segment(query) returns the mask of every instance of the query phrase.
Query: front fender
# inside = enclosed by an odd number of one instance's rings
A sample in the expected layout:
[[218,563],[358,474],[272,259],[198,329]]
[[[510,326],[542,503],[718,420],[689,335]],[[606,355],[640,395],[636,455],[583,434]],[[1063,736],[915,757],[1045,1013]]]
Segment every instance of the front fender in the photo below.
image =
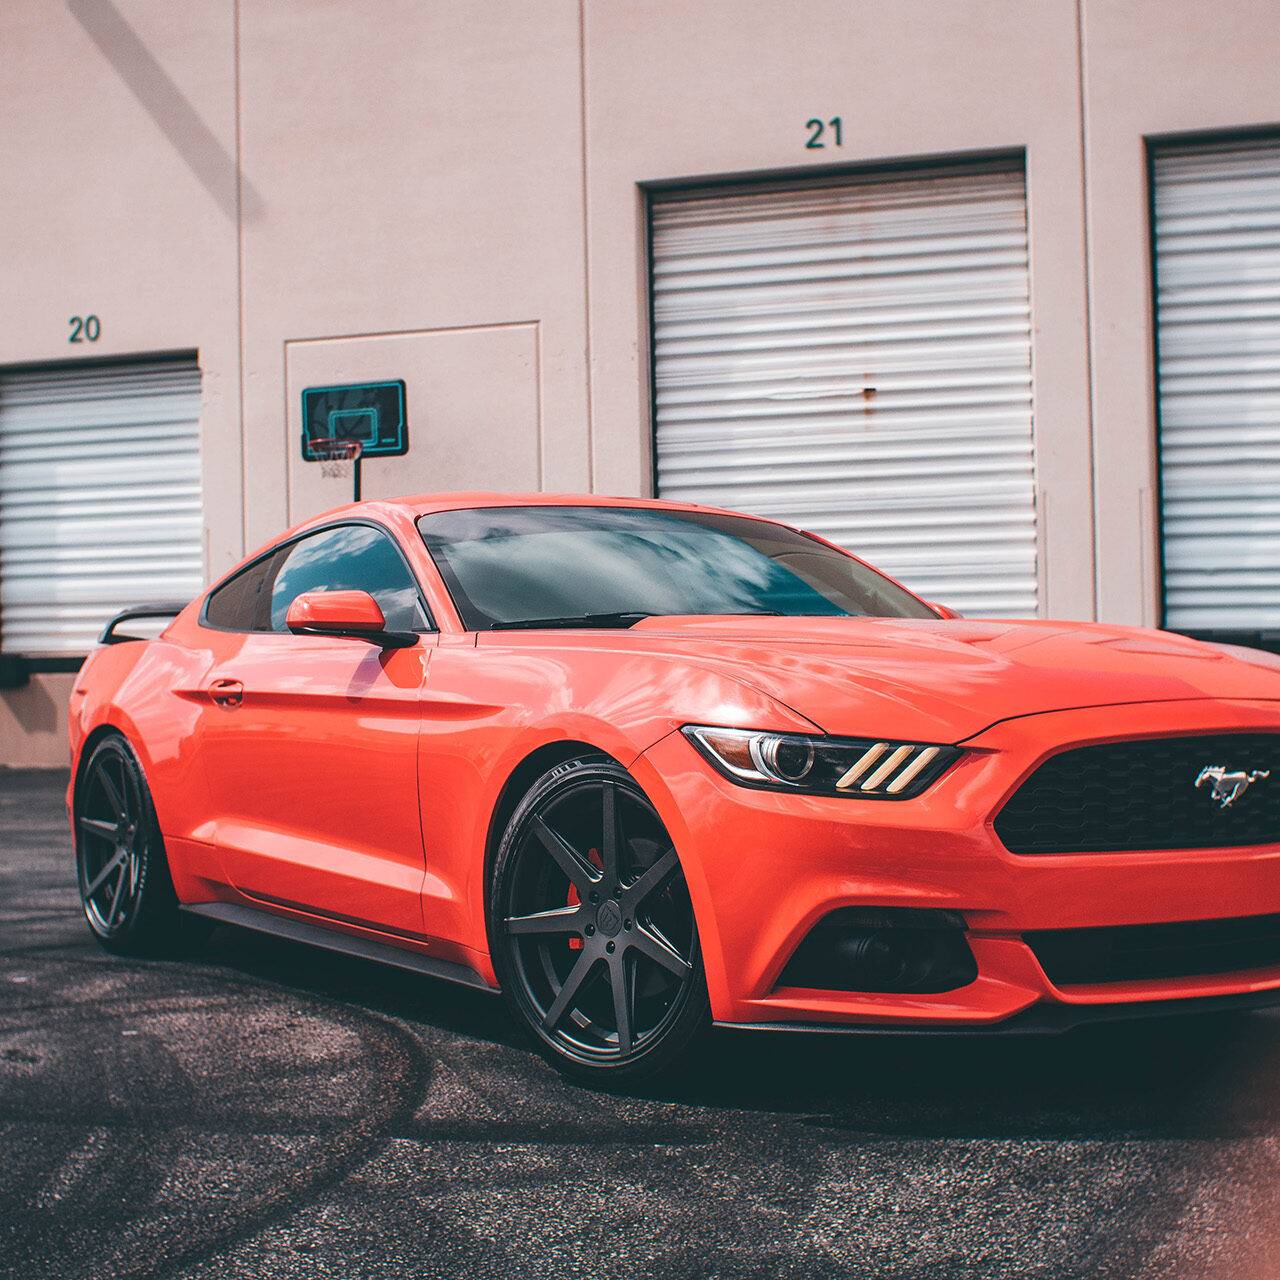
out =
[[688,722],[813,732],[813,723],[753,687],[708,665],[653,653],[593,654],[575,646],[508,644],[495,635],[482,637],[483,645],[442,644],[432,655],[425,689],[419,771],[426,867],[424,916],[427,933],[467,948],[473,956],[489,956],[485,922],[486,856],[491,820],[509,780],[535,752],[557,743],[579,743],[605,753],[630,769],[648,748]]

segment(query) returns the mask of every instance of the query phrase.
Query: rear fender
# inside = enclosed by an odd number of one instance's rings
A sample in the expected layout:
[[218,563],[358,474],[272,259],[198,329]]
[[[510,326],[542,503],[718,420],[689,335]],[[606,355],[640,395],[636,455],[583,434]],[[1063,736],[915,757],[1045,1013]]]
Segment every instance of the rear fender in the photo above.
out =
[[94,651],[81,670],[71,693],[68,718],[72,773],[67,799],[70,812],[76,784],[87,757],[86,747],[104,731],[113,730],[124,736],[138,759],[151,790],[155,811],[169,856],[175,886],[183,900],[190,896],[180,850],[194,827],[207,814],[209,803],[207,784],[195,747],[201,704],[178,691],[201,687],[210,656],[162,640],[122,642]]

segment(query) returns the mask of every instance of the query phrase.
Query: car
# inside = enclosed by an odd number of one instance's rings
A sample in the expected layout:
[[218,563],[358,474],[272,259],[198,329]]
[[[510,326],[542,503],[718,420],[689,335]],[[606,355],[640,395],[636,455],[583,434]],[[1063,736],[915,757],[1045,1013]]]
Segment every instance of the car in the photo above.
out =
[[[1280,1000],[1280,662],[1270,654],[1136,628],[1076,622],[968,619],[924,600],[833,543],[778,522],[689,504],[593,496],[456,494],[354,504],[307,521],[258,550],[190,604],[125,610],[84,665],[71,692],[69,807],[84,917],[101,945],[126,956],[188,945],[217,922],[252,928],[501,993],[515,1018],[555,1066],[583,1080],[624,1086],[676,1067],[710,1024],[789,1031],[1052,1031],[1099,1018],[1254,1006]],[[152,639],[131,624],[152,613],[168,621]]]

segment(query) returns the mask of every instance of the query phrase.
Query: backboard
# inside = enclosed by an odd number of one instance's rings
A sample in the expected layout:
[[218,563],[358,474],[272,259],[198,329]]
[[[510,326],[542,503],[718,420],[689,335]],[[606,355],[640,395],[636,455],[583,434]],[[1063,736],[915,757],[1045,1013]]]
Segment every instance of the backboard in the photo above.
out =
[[360,442],[362,458],[403,455],[408,449],[408,439],[404,381],[398,380],[305,388],[302,393],[302,457],[307,462],[325,461],[316,442],[328,440],[351,440]]

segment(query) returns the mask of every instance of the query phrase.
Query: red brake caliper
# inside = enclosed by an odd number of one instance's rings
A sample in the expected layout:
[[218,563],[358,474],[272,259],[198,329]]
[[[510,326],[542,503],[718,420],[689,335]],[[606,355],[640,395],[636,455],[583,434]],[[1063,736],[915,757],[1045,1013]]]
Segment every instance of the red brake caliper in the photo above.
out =
[[[572,906],[580,905],[581,899],[576,884],[570,883],[567,898],[567,905]],[[603,870],[603,863],[597,849],[593,848],[587,852],[587,859],[598,869]],[[580,950],[583,945],[582,938],[572,935],[568,940],[569,949]]]

